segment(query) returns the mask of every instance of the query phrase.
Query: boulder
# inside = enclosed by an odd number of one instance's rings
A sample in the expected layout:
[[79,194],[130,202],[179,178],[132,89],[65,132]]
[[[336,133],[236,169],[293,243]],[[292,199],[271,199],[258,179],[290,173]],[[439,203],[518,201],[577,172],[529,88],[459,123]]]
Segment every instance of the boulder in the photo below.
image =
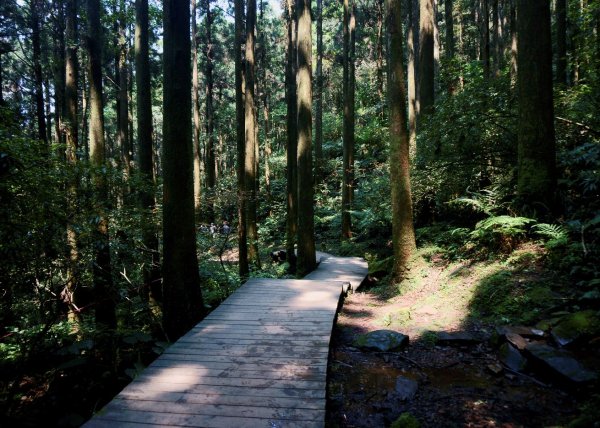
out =
[[480,341],[479,339],[470,333],[465,331],[447,332],[442,331],[437,333],[437,337],[436,344],[441,345],[450,345],[454,344],[459,345],[463,345],[479,343]]
[[359,335],[353,344],[362,349],[378,350],[384,352],[397,350],[409,343],[409,337],[395,331],[389,330],[376,330],[363,335]]
[[400,400],[404,401],[413,399],[418,389],[418,382],[411,379],[405,377],[399,376],[396,381],[395,391]]
[[524,350],[528,343],[528,341],[521,336],[517,334],[513,333],[507,333],[505,337],[508,342],[520,351]]
[[518,349],[513,346],[509,343],[505,343],[500,347],[499,354],[499,358],[502,363],[507,367],[512,370],[518,372],[522,371],[525,367],[527,363],[527,359],[520,353]]
[[561,346],[567,346],[577,341],[600,333],[600,319],[595,310],[587,310],[570,314],[563,317],[556,326],[552,329],[551,334],[556,343]]
[[574,384],[584,384],[597,380],[597,375],[593,372],[587,369],[567,351],[563,349],[556,349],[546,344],[533,342],[527,345],[526,350],[527,354],[531,357],[531,361],[536,363],[559,380],[566,380]]

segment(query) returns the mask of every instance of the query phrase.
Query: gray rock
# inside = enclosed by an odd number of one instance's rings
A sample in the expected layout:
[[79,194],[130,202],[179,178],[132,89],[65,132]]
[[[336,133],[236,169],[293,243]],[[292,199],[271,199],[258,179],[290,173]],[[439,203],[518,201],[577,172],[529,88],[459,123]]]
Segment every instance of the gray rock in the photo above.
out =
[[454,344],[458,345],[462,345],[479,343],[480,341],[478,338],[466,331],[446,332],[442,331],[437,333],[437,339],[436,343],[443,345],[450,345]]
[[376,330],[360,336],[355,340],[354,345],[360,348],[365,349],[379,350],[384,352],[397,350],[409,343],[409,337],[395,331],[389,330]]
[[418,382],[411,379],[400,376],[396,379],[395,391],[400,400],[404,401],[413,399],[418,389]]
[[544,332],[540,329],[523,326],[497,326],[496,329],[497,334],[502,337],[506,337],[507,334],[516,334],[528,338],[533,338],[543,336]]
[[507,367],[514,371],[520,372],[524,369],[527,363],[527,359],[521,354],[517,348],[508,343],[504,343],[500,348],[499,353],[499,358],[502,363]]
[[517,334],[513,333],[507,333],[506,336],[506,340],[512,345],[519,350],[524,350],[528,343],[523,337]]
[[576,384],[581,384],[591,382],[597,379],[597,375],[593,372],[587,369],[567,351],[563,349],[557,349],[545,344],[537,343],[529,343],[526,348],[526,352],[531,356],[531,360],[536,362],[544,368],[549,369],[552,374],[561,380],[565,379]]

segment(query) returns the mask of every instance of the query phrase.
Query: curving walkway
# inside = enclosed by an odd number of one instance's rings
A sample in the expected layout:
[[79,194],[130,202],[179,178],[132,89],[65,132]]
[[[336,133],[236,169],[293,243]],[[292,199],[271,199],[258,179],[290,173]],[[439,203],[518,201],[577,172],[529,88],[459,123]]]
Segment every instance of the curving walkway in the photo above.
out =
[[172,345],[83,427],[89,428],[104,427],[165,427],[169,426],[238,428],[245,427],[323,427],[325,419],[327,363],[331,332],[341,297],[349,288],[356,289],[367,275],[367,264],[363,259],[332,256],[319,252],[320,263],[318,268],[302,280],[250,279],[201,322]]

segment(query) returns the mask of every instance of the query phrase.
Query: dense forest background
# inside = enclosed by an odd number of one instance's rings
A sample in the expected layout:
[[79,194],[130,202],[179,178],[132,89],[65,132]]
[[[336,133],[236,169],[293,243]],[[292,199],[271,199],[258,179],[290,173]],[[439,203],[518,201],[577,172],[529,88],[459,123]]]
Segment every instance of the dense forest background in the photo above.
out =
[[[446,259],[503,260],[524,245],[536,245],[536,262],[558,279],[544,287],[576,308],[598,310],[600,214],[600,1],[456,0],[371,0],[258,2],[118,0],[4,0],[0,6],[0,358],[2,412],[12,423],[33,424],[47,416],[57,425],[77,426],[168,345],[251,276],[300,276],[315,267],[315,250],[366,257],[373,277],[387,293],[399,293],[417,271],[410,267],[434,251]],[[552,298],[534,299],[526,286],[507,282],[485,292],[495,320],[532,322],[554,304]]]

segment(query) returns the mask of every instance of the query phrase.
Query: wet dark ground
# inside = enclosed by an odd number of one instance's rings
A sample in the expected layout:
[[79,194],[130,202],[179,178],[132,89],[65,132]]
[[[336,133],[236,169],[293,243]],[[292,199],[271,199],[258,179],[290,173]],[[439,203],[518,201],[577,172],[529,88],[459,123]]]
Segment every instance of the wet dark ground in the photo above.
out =
[[[409,412],[418,419],[421,427],[536,427],[565,425],[578,414],[578,407],[588,391],[574,391],[555,385],[545,383],[527,374],[517,374],[503,369],[498,363],[494,350],[487,342],[465,345],[440,346],[422,341],[411,343],[404,350],[384,353],[359,350],[351,346],[356,332],[350,327],[335,327],[329,369],[327,427],[387,427],[403,413]],[[397,390],[398,378],[409,379],[416,382],[416,394],[410,399],[402,388]]]

